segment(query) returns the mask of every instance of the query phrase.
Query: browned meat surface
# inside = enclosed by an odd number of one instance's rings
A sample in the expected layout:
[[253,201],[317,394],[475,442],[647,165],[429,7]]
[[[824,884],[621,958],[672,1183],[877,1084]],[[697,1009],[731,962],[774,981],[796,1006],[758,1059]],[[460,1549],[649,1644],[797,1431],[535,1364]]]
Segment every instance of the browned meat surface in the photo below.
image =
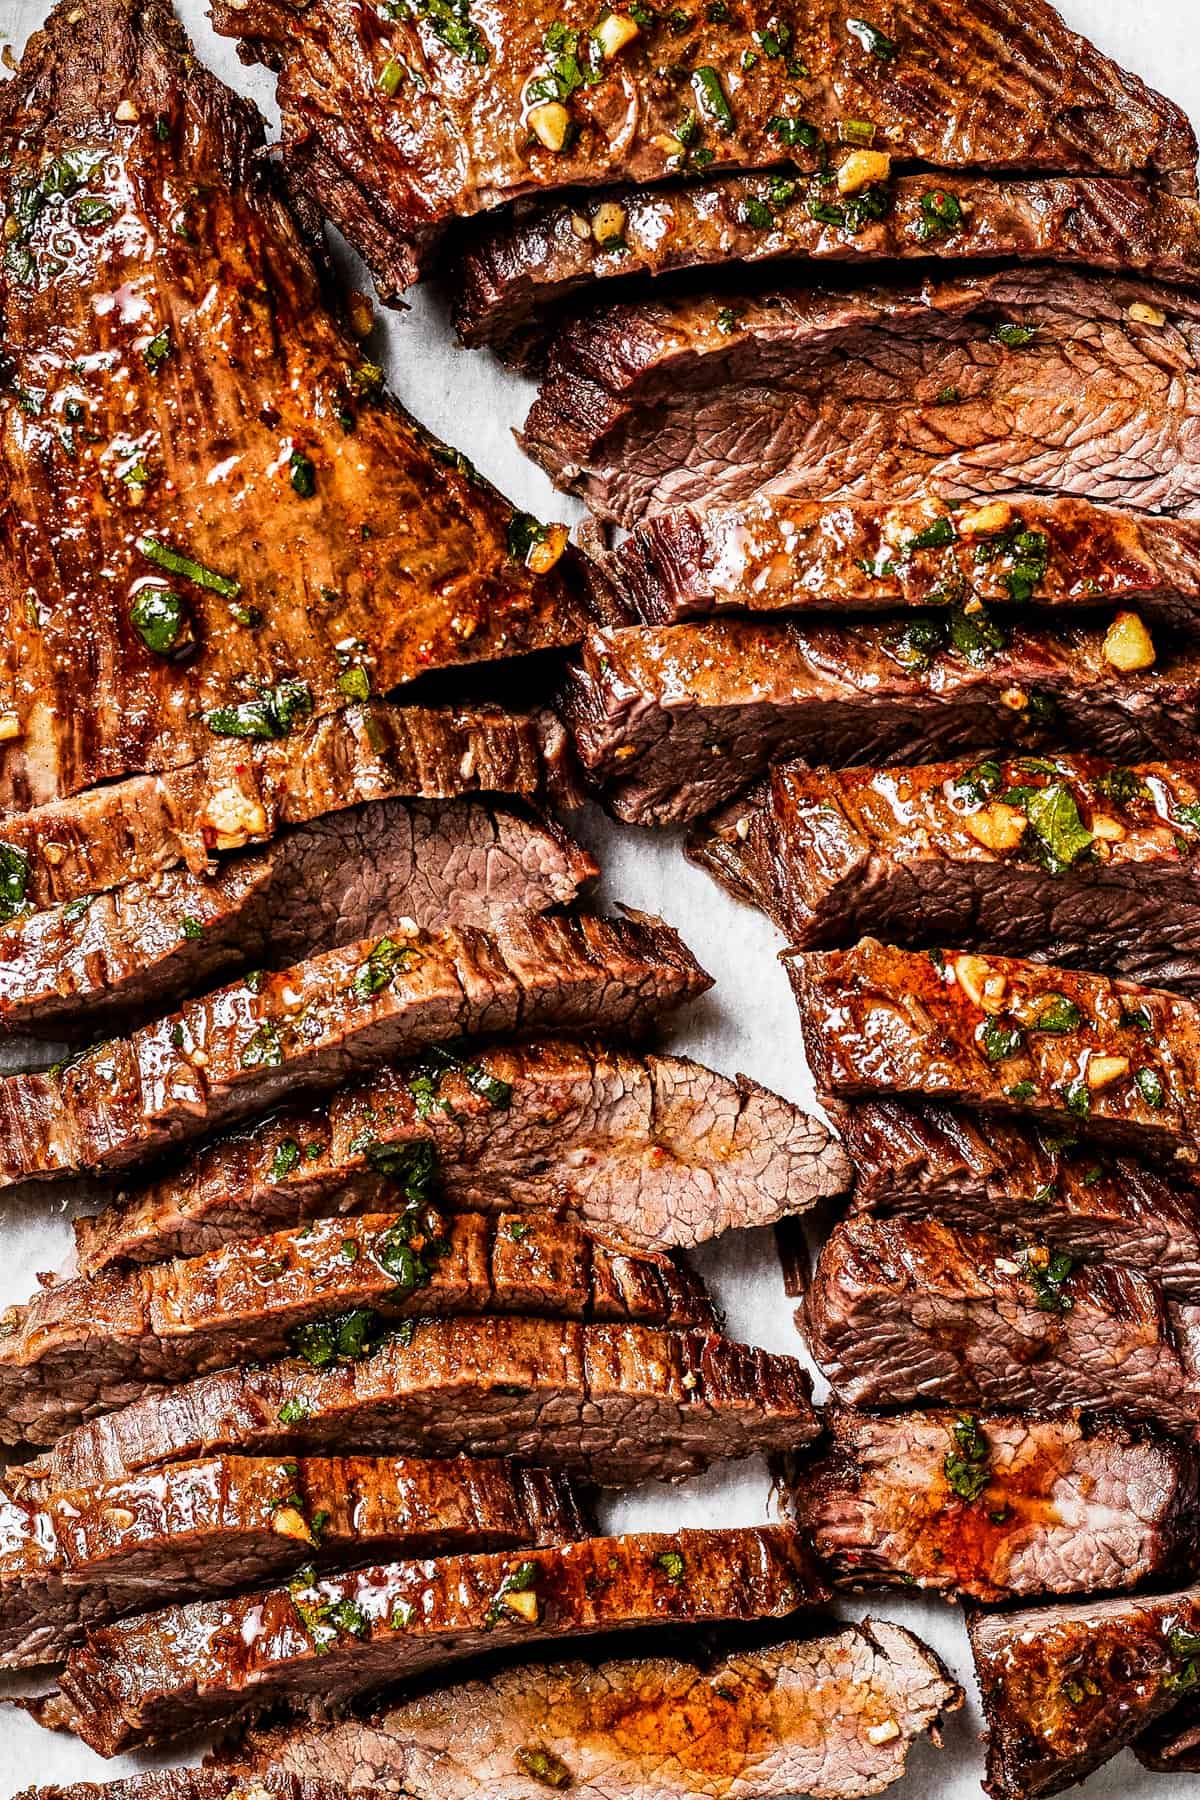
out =
[[432,1461],[355,1458],[279,1460],[217,1455],[89,1488],[46,1491],[12,1470],[0,1495],[0,1665],[8,1667],[58,1661],[87,1628],[155,1606],[284,1578],[304,1564],[332,1567],[384,1558],[490,1551],[523,1544],[564,1541],[584,1535],[587,1522],[565,1478],[500,1462]]
[[499,932],[412,930],[412,920],[393,921],[389,935],[328,952],[281,972],[252,975],[183,1006],[177,1012],[42,1073],[13,1075],[0,1082],[0,1185],[84,1171],[113,1172],[292,1096],[330,1088],[381,1058],[466,1035],[545,1026],[601,1026],[637,1034],[659,1015],[703,993],[711,983],[671,928],[648,918],[512,914]]
[[117,1262],[196,1254],[228,1240],[314,1217],[385,1209],[400,1190],[415,1194],[430,1187],[450,1204],[484,1210],[513,1207],[570,1211],[617,1241],[654,1250],[695,1246],[734,1227],[770,1224],[843,1191],[851,1175],[844,1154],[823,1124],[746,1078],[729,1079],[685,1058],[636,1055],[592,1039],[536,1038],[526,1043],[482,1047],[469,1061],[448,1051],[382,1069],[324,1103],[284,1112],[219,1139],[97,1216],[76,1221],[76,1250],[82,1271],[95,1274]]
[[1077,1606],[1061,1605],[971,1617],[969,1631],[989,1729],[987,1790],[994,1800],[1031,1800],[1072,1787],[1134,1740],[1140,1731],[1170,1711],[1197,1678],[1200,1649],[1200,1590],[1194,1587],[1164,1596],[1108,1599]]
[[1012,1414],[908,1413],[884,1419],[835,1407],[826,1417],[833,1438],[810,1458],[796,1459],[787,1473],[790,1511],[839,1587],[854,1589],[881,1586],[916,1587],[990,1603],[1041,1595],[1125,1589],[1182,1572],[1195,1552],[1200,1523],[1200,1494],[1196,1454],[1171,1440],[1136,1436],[1113,1424],[1086,1430],[1077,1417],[1031,1419]]
[[301,1360],[208,1375],[88,1423],[60,1440],[44,1463],[58,1486],[85,1486],[218,1449],[265,1455],[286,1452],[505,1456],[567,1469],[603,1485],[681,1478],[720,1460],[796,1447],[819,1434],[801,1363],[700,1332],[672,1332],[636,1325],[585,1325],[530,1318],[465,1318],[410,1321],[366,1356],[319,1371]]
[[829,1595],[807,1552],[789,1529],[765,1527],[606,1538],[506,1555],[473,1556],[379,1565],[348,1575],[317,1577],[302,1570],[289,1585],[219,1602],[201,1602],[96,1629],[69,1657],[57,1694],[28,1704],[42,1722],[70,1730],[105,1755],[161,1741],[212,1721],[264,1710],[274,1702],[317,1700],[326,1707],[465,1656],[645,1625],[786,1617],[800,1607],[818,1607]]
[[597,632],[585,642],[581,661],[570,669],[562,703],[580,761],[614,814],[632,822],[664,825],[695,819],[745,788],[773,762],[795,755],[817,765],[931,760],[974,749],[986,754],[1001,744],[1030,749],[1074,743],[1116,761],[1135,762],[1163,754],[1187,759],[1200,752],[1200,660],[1191,646],[1160,643],[1153,667],[1121,673],[1104,654],[1109,621],[1060,629],[942,611],[889,620],[852,622],[727,619]]
[[1182,1701],[1159,1722],[1134,1741],[1132,1748],[1139,1762],[1152,1771],[1164,1773],[1200,1773],[1200,1704],[1194,1696]]
[[837,1226],[822,1249],[799,1319],[811,1352],[842,1402],[859,1407],[955,1406],[983,1410],[1120,1412],[1188,1435],[1200,1419],[1200,1380],[1195,1319],[1167,1304],[1154,1286],[1136,1271],[1104,1265],[1083,1267],[1041,1239],[1016,1250],[994,1235],[952,1229],[938,1221],[875,1220],[859,1216]]
[[731,1791],[748,1800],[804,1795],[824,1800],[860,1800],[899,1779],[914,1741],[962,1703],[960,1691],[922,1641],[892,1622],[868,1620],[825,1637],[728,1651],[697,1660],[692,1649],[629,1661],[559,1663],[508,1670],[393,1705],[370,1719],[254,1730],[234,1754],[237,1763],[297,1775],[316,1766],[357,1793],[378,1783],[437,1800],[542,1800],[545,1769],[566,1771],[576,1800],[720,1800]]
[[873,121],[894,158],[939,166],[1146,174],[1183,193],[1195,192],[1196,141],[1180,111],[1072,33],[1045,0],[935,0],[917,10],[896,0],[877,0],[866,23],[838,0],[813,0],[784,17],[758,0],[731,0],[715,19],[703,0],[672,9],[623,10],[611,38],[584,4],[428,7],[383,17],[342,0],[318,0],[300,14],[284,0],[215,0],[214,23],[279,70],[285,153],[291,173],[365,254],[384,290],[394,294],[415,278],[451,221],[492,209],[523,195],[622,180],[657,182],[686,171],[773,166],[786,159],[808,173],[848,155],[838,120]]
[[[194,762],[217,737],[279,738],[300,721],[434,669],[571,644],[589,618],[562,569],[536,576],[523,562],[531,534],[497,493],[407,416],[322,299],[317,265],[260,156],[262,121],[193,56],[165,0],[61,1],[0,100],[5,162],[0,194],[10,224],[2,280],[7,390],[17,398],[0,468],[4,529],[0,703],[5,725],[0,807],[17,811],[140,770],[164,771]],[[116,308],[110,295],[139,296]]]
[[174,1770],[148,1772],[102,1784],[88,1782],[27,1788],[16,1800],[345,1800],[346,1791],[323,1780],[300,1780],[277,1771],[266,1771],[251,1778],[236,1770],[187,1768]]
[[731,504],[765,493],[896,504],[927,494],[958,501],[1024,492],[1061,493],[1194,517],[1200,510],[1200,295],[1137,279],[1022,266],[990,272],[842,290],[808,286],[752,294],[687,296],[601,306],[563,328],[551,347],[545,380],[526,425],[525,445],[562,486],[579,493],[596,513],[630,527],[651,512],[697,502]]

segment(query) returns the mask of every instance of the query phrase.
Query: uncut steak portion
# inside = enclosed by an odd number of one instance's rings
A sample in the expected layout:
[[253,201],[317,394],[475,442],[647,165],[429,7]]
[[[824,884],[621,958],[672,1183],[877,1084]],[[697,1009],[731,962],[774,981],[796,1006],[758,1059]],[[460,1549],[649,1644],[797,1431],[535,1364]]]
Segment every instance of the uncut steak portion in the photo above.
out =
[[1200,1421],[1200,1372],[1194,1310],[1172,1307],[1145,1277],[1127,1268],[1083,1265],[1041,1239],[1018,1249],[989,1233],[955,1230],[936,1220],[877,1220],[859,1216],[837,1225],[822,1249],[798,1319],[811,1353],[841,1401],[858,1408],[940,1406],[1036,1412],[1114,1411],[1190,1436]]
[[807,1457],[790,1459],[785,1474],[788,1510],[839,1587],[913,1586],[990,1603],[1041,1595],[1122,1589],[1180,1574],[1194,1555],[1200,1530],[1200,1466],[1194,1452],[1171,1440],[1135,1435],[1115,1424],[1086,1428],[1077,1417],[1031,1419],[1015,1415],[934,1411],[881,1418],[834,1406],[825,1416],[832,1440]]
[[[914,1741],[962,1703],[960,1691],[930,1650],[908,1631],[889,1622],[870,1619],[829,1636],[700,1654],[689,1646],[634,1660],[556,1663],[509,1669],[394,1704],[365,1719],[253,1729],[228,1755],[240,1766],[299,1776],[317,1768],[357,1793],[379,1783],[434,1800],[540,1800],[548,1774],[568,1773],[571,1793],[583,1800],[706,1800],[731,1791],[747,1800],[814,1794],[825,1800],[860,1800],[899,1779]],[[878,1729],[884,1720],[896,1723],[895,1733]]]
[[1194,757],[1200,749],[1200,658],[1189,645],[1163,644],[1153,667],[1120,672],[1104,653],[1108,622],[1056,629],[1022,622],[1011,627],[992,616],[943,611],[893,619],[849,622],[726,619],[596,632],[568,671],[561,705],[583,768],[615,815],[633,823],[672,824],[691,820],[719,806],[781,758],[833,765],[932,760],[967,751],[1077,744],[1114,761],[1135,762],[1159,756]]
[[282,966],[383,931],[391,920],[408,916],[420,927],[496,927],[512,913],[534,913],[569,904],[596,881],[598,866],[555,825],[520,804],[472,800],[443,804],[395,799],[326,816],[281,837],[263,850],[245,852],[221,863],[212,879],[181,869],[44,912],[21,916],[0,932],[0,1031],[58,1035],[102,1019],[129,1018],[247,967]]
[[75,1226],[78,1266],[89,1275],[123,1261],[142,1262],[201,1252],[228,1240],[311,1218],[386,1209],[400,1192],[431,1192],[457,1208],[564,1210],[618,1242],[657,1251],[700,1244],[732,1228],[767,1225],[844,1191],[851,1175],[843,1150],[821,1122],[743,1076],[732,1080],[685,1058],[635,1054],[598,1040],[544,1037],[457,1054],[445,1048],[380,1070],[322,1102],[248,1125],[194,1152],[187,1161]]
[[461,1036],[541,1026],[604,1026],[637,1034],[661,1014],[705,992],[710,981],[670,927],[646,918],[513,914],[497,932],[411,930],[412,920],[394,921],[389,935],[325,953],[279,973],[257,974],[184,1005],[179,1011],[44,1073],[13,1075],[0,1082],[0,1186],[80,1172],[111,1173],[291,1096],[332,1088],[374,1060]]
[[752,294],[688,295],[600,306],[562,328],[550,349],[544,381],[525,426],[524,445],[562,487],[578,493],[595,513],[629,527],[664,507],[747,501],[761,492],[895,504],[929,493],[951,501],[1027,492],[1079,494],[1152,512],[1200,515],[1200,299],[1195,292],[1136,279],[1032,266],[838,291],[808,286]]
[[365,1356],[318,1370],[298,1358],[259,1368],[218,1372],[147,1398],[77,1428],[58,1442],[38,1468],[59,1486],[85,1486],[217,1449],[264,1455],[284,1452],[506,1456],[568,1470],[600,1485],[619,1486],[650,1479],[681,1479],[717,1461],[797,1447],[821,1430],[809,1402],[811,1383],[799,1361],[732,1342],[710,1333],[658,1330],[642,1325],[588,1325],[530,1318],[464,1317],[409,1321]]
[[307,1563],[333,1567],[388,1558],[488,1551],[522,1544],[564,1541],[585,1535],[588,1523],[565,1477],[499,1462],[435,1461],[353,1457],[269,1459],[232,1456],[209,1457],[82,1489],[49,1490],[11,1470],[0,1493],[0,1667],[56,1662],[91,1626],[173,1602],[281,1579]]
[[302,1570],[290,1585],[219,1602],[196,1603],[97,1629],[68,1657],[57,1694],[27,1704],[42,1723],[72,1731],[105,1756],[167,1739],[210,1722],[266,1710],[272,1703],[337,1705],[392,1682],[476,1654],[641,1626],[777,1618],[824,1603],[829,1592],[798,1537],[784,1527],[607,1537],[525,1552],[377,1565],[352,1574],[317,1577]]
[[[166,0],[99,0],[81,12],[65,0],[31,42],[0,103],[4,208],[12,222],[2,292],[10,389],[26,397],[4,445],[5,553],[0,569],[0,709],[6,722],[0,808],[16,811],[132,773],[188,765],[218,736],[281,737],[301,719],[392,688],[430,670],[570,645],[591,617],[559,566],[537,575],[522,559],[551,564],[558,537],[530,548],[528,521],[405,413],[322,296],[318,267],[264,160],[260,116],[197,61]],[[104,295],[140,293],[140,304],[114,310]]]

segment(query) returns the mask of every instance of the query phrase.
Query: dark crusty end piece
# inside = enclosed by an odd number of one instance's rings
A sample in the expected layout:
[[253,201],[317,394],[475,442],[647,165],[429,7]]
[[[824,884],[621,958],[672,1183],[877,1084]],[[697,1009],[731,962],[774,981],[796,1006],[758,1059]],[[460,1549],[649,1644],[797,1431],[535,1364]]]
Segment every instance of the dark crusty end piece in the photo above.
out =
[[1168,1714],[1134,1741],[1132,1747],[1138,1761],[1146,1768],[1158,1773],[1200,1773],[1200,1702],[1193,1696],[1183,1700]]
[[[147,1772],[105,1783],[84,1782],[34,1787],[23,1790],[16,1800],[346,1800],[350,1790],[321,1778],[297,1778],[277,1770],[265,1770],[251,1776],[234,1769],[190,1768]],[[356,1782],[353,1791],[357,1796],[371,1793]]]

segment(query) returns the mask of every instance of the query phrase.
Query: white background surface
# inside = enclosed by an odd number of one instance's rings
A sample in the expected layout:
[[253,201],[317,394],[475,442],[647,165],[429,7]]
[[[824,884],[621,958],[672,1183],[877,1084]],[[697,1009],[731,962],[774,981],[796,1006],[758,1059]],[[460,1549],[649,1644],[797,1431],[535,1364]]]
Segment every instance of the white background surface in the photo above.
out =
[[[775,957],[781,941],[762,918],[735,905],[684,861],[673,839],[614,826],[594,813],[583,833],[605,867],[604,895],[660,913],[676,926],[717,981],[716,989],[674,1032],[674,1045],[727,1072],[744,1071],[800,1102],[812,1099],[789,988]],[[509,434],[524,416],[532,390],[485,355],[456,348],[437,295],[422,293],[410,312],[386,315],[379,332],[378,360],[387,360],[391,385],[423,423],[466,452],[511,498],[545,518],[575,517],[575,510],[519,452]],[[1069,23],[1185,107],[1200,122],[1200,5],[1197,0],[1057,0]],[[976,1800],[982,1765],[969,1653],[958,1615],[942,1603],[881,1600],[872,1608],[910,1624],[935,1646],[968,1689],[968,1707],[952,1719],[943,1753],[919,1746],[899,1800]],[[728,1237],[698,1259],[728,1317],[730,1335],[795,1354],[798,1341],[767,1232]],[[765,1470],[749,1464],[713,1473],[680,1489],[648,1488],[609,1503],[605,1524],[614,1528],[757,1523],[769,1515]],[[127,1757],[106,1763],[73,1740],[45,1734],[15,1710],[0,1711],[0,1797],[35,1782],[112,1778],[150,1763]],[[36,1206],[0,1206],[0,1307],[29,1296],[37,1270],[59,1267],[70,1246],[62,1192],[48,1190]],[[203,59],[272,115],[273,77],[240,66],[232,43],[216,38],[207,23],[206,0],[175,0]],[[1180,1800],[1189,1786],[1179,1778],[1149,1776],[1127,1753],[1090,1780],[1086,1794],[1137,1800]],[[0,29],[16,51],[50,10],[50,0],[0,0]],[[196,1759],[200,1749],[191,1746],[188,1756],[163,1754],[160,1764]],[[844,1616],[861,1616],[867,1605],[845,1604]]]

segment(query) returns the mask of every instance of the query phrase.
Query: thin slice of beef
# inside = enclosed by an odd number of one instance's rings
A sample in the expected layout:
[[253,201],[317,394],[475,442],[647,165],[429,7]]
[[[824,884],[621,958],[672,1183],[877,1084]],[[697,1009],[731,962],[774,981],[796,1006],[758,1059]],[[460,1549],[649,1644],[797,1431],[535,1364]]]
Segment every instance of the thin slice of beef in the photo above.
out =
[[1132,1747],[1138,1761],[1145,1767],[1157,1773],[1200,1773],[1200,1701],[1194,1696],[1184,1699],[1163,1718],[1133,1742]]
[[1193,1587],[1162,1596],[1130,1597],[969,1616],[968,1628],[988,1726],[987,1792],[997,1800],[1030,1800],[1071,1788],[1133,1741],[1141,1731],[1169,1712],[1200,1674],[1195,1658],[1200,1651],[1200,1589]]
[[786,20],[758,0],[737,0],[714,15],[706,6],[623,11],[613,39],[594,33],[596,14],[582,4],[508,4],[455,20],[417,10],[380,22],[334,0],[317,0],[298,17],[286,0],[216,0],[214,24],[279,73],[284,152],[290,174],[365,255],[384,293],[396,294],[417,277],[453,220],[489,211],[522,196],[622,181],[656,183],[689,172],[790,165],[810,174],[853,153],[839,122],[869,119],[894,159],[942,168],[1144,174],[1184,193],[1195,193],[1196,143],[1183,113],[1071,32],[1046,0],[967,0],[917,9],[879,0],[867,21],[850,17],[832,0],[813,0]]
[[[105,1783],[84,1782],[33,1787],[23,1790],[16,1800],[346,1800],[348,1790],[321,1779],[299,1779],[278,1771],[268,1770],[250,1777],[235,1769],[190,1768],[146,1772]],[[368,1794],[370,1790],[358,1785],[354,1792]]]
[[1008,1120],[970,1115],[940,1106],[868,1101],[833,1106],[833,1114],[857,1173],[852,1205],[856,1212],[919,1218],[931,1215],[954,1227],[994,1232],[1020,1244],[1045,1239],[1080,1262],[1108,1262],[1142,1271],[1174,1299],[1200,1301],[1200,1192],[1129,1157],[1104,1154],[1058,1127],[1040,1129]]
[[822,1249],[798,1319],[810,1350],[840,1400],[855,1407],[941,1406],[1054,1413],[1079,1409],[1119,1412],[1189,1434],[1200,1420],[1200,1381],[1195,1324],[1136,1271],[1104,1265],[1083,1267],[1042,1239],[1017,1249],[991,1234],[953,1229],[939,1221],[879,1220],[857,1216],[837,1226]]
[[182,868],[44,912],[23,915],[0,931],[0,1031],[61,1035],[113,1018],[126,1021],[243,968],[277,966],[381,932],[392,919],[411,917],[419,927],[495,927],[513,913],[534,913],[570,903],[595,881],[598,866],[555,825],[519,804],[477,800],[437,803],[395,799],[333,814],[288,833],[264,850],[245,852],[221,863],[212,880]]
[[824,1800],[863,1800],[899,1779],[913,1743],[961,1704],[961,1692],[929,1649],[908,1631],[889,1622],[870,1619],[825,1637],[716,1651],[705,1657],[689,1646],[635,1660],[558,1663],[505,1670],[398,1703],[367,1719],[253,1730],[233,1754],[238,1765],[299,1776],[316,1767],[354,1792],[379,1784],[437,1800],[540,1800],[550,1776],[580,1800],[700,1800],[731,1790],[746,1800],[810,1794]]
[[1034,266],[837,291],[815,286],[609,304],[564,327],[550,349],[545,380],[526,424],[524,445],[560,485],[580,494],[595,513],[628,526],[665,507],[751,500],[759,492],[897,503],[930,493],[951,501],[1022,492],[1066,493],[1194,517],[1200,510],[1200,295],[1141,280]]
[[218,1455],[90,1488],[48,1491],[11,1470],[0,1493],[0,1667],[57,1662],[87,1629],[152,1607],[282,1579],[309,1562],[325,1568],[400,1557],[491,1551],[519,1545],[565,1541],[585,1535],[587,1520],[565,1478],[498,1462],[334,1458],[260,1459]]
[[467,345],[491,345],[509,361],[533,363],[569,302],[597,283],[621,287],[635,279],[796,259],[818,263],[896,262],[939,255],[961,261],[1014,258],[1144,273],[1169,282],[1192,284],[1200,273],[1200,214],[1193,200],[1173,198],[1145,182],[1090,177],[1025,181],[963,176],[946,183],[930,173],[903,175],[842,203],[792,175],[726,175],[673,187],[614,187],[535,204],[490,221],[467,239],[457,274],[456,327]]
[[15,1075],[0,1082],[0,1185],[82,1171],[113,1172],[291,1096],[331,1088],[373,1061],[460,1036],[550,1025],[606,1027],[638,1033],[663,1012],[694,998],[712,984],[673,931],[656,919],[513,914],[497,932],[414,930],[411,918],[393,921],[387,935],[323,954],[281,972],[252,976],[185,1005],[177,1012],[44,1073]]
[[800,1540],[785,1527],[766,1527],[606,1538],[506,1555],[472,1556],[379,1565],[351,1574],[319,1577],[302,1570],[289,1585],[223,1601],[195,1603],[96,1629],[69,1657],[56,1695],[28,1705],[41,1722],[68,1729],[105,1755],[168,1739],[212,1721],[265,1710],[273,1703],[318,1700],[326,1707],[475,1653],[657,1624],[778,1618],[822,1604],[829,1592]]
[[1165,755],[1188,759],[1200,752],[1200,657],[1190,645],[1162,642],[1152,667],[1121,673],[1105,654],[1109,621],[1058,628],[942,609],[889,619],[841,623],[728,619],[597,632],[586,641],[580,662],[569,669],[562,704],[580,762],[614,814],[630,822],[663,825],[688,821],[714,809],[755,780],[773,762],[795,756],[813,764],[855,765],[897,761],[926,762],[967,751],[1075,745],[1125,764]]
[[912,1586],[989,1603],[1053,1594],[1126,1589],[1183,1573],[1194,1555],[1200,1528],[1200,1470],[1195,1453],[1172,1440],[1136,1435],[1112,1423],[1089,1429],[1076,1417],[1031,1419],[1015,1415],[935,1411],[880,1418],[835,1407],[826,1415],[832,1441],[785,1471],[790,1515],[811,1540],[824,1565],[840,1587]]
[[797,1447],[820,1432],[809,1398],[811,1384],[800,1362],[700,1332],[677,1332],[636,1325],[588,1325],[531,1318],[410,1319],[364,1356],[318,1369],[299,1359],[201,1377],[79,1427],[56,1443],[41,1471],[60,1486],[87,1486],[210,1451],[507,1456],[569,1470],[602,1485],[683,1478],[717,1461]]
[[384,1209],[404,1190],[433,1191],[454,1206],[567,1210],[618,1241],[653,1250],[696,1246],[731,1228],[770,1224],[843,1191],[851,1174],[843,1152],[822,1123],[742,1076],[733,1081],[683,1057],[639,1056],[600,1041],[546,1037],[522,1043],[482,1046],[468,1058],[445,1050],[380,1070],[326,1102],[281,1113],[217,1140],[96,1217],[76,1221],[76,1249],[82,1272],[95,1274],[115,1263],[196,1254],[229,1239],[318,1216]]

